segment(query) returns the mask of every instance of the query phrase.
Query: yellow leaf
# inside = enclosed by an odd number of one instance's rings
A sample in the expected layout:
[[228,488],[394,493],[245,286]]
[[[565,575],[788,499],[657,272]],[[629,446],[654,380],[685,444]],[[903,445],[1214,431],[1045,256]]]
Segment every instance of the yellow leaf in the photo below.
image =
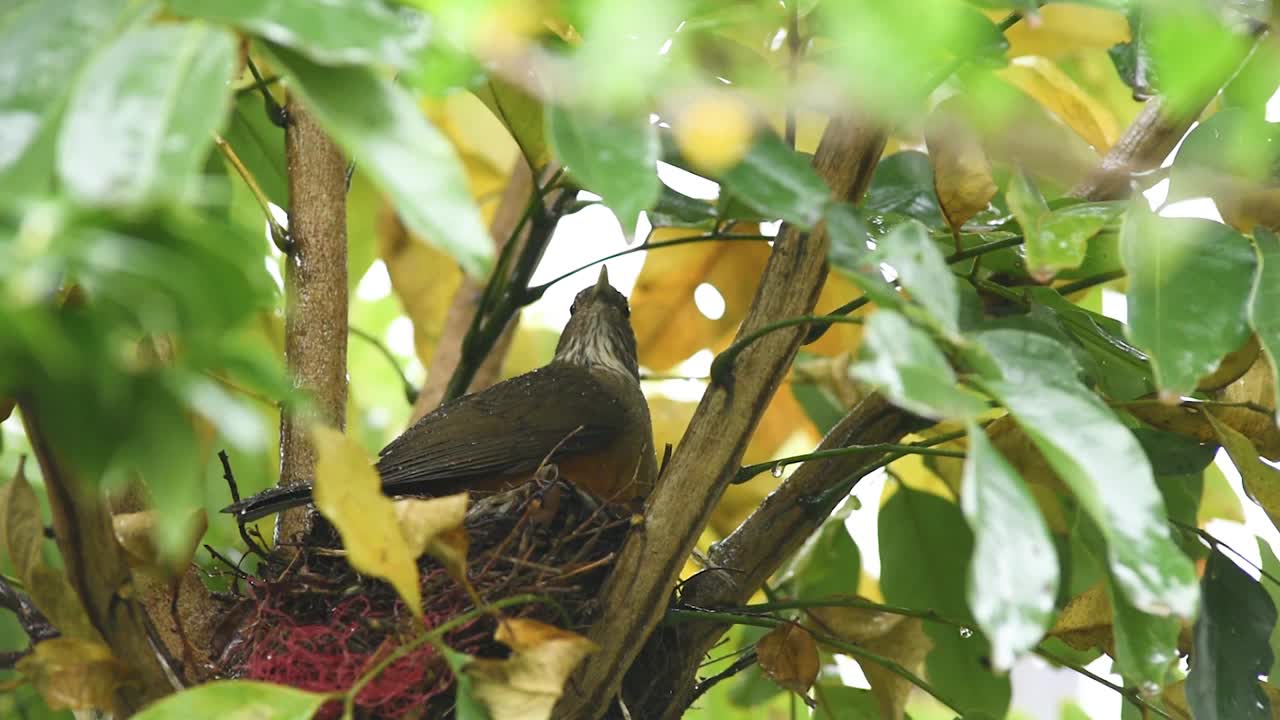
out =
[[550,158],[543,126],[543,111],[541,103],[519,87],[495,75],[491,75],[487,83],[473,92],[505,127],[533,167],[541,169]]
[[1258,451],[1250,439],[1217,419],[1211,414],[1205,414],[1222,446],[1227,452],[1241,476],[1244,488],[1251,499],[1263,509],[1276,527],[1280,529],[1280,471],[1260,460]]
[[[1040,8],[1037,22],[1019,22],[1004,33],[1010,44],[1009,57],[1036,55],[1051,57],[1078,52],[1087,49],[1105,49],[1130,40],[1129,26],[1123,14],[1112,10],[1072,3],[1052,3]],[[1007,11],[988,10],[988,16],[997,19],[1003,17]]]
[[1037,101],[1091,145],[1100,153],[1109,149],[1118,136],[1117,124],[1110,111],[1095,99],[1090,96],[1055,64],[1046,58],[1030,56],[1017,58],[997,74]]
[[[770,252],[766,242],[697,242],[649,251],[631,296],[632,322],[637,338],[640,364],[655,371],[668,370],[701,349],[715,346],[734,332],[749,307]],[[717,320],[706,317],[694,303],[694,291],[704,283],[713,286],[724,300],[724,313]],[[700,235],[701,231],[685,228],[658,228],[653,231],[650,242]],[[740,224],[732,227],[732,232],[742,234],[759,233],[756,225]]]
[[403,499],[395,502],[394,506],[399,526],[409,546],[410,551],[415,558],[426,552],[439,561],[453,577],[465,581],[468,537],[463,526],[468,506],[468,494],[464,492],[439,498],[423,499]]
[[813,637],[808,631],[797,625],[786,623],[775,627],[759,640],[756,645],[757,658],[761,669],[768,677],[783,688],[802,695],[808,692],[816,679],[820,666],[820,662],[817,645]]
[[951,227],[957,231],[964,223],[986,207],[998,190],[992,176],[992,170],[977,133],[960,112],[956,103],[947,101],[935,108],[926,121],[925,136],[929,157],[933,170],[935,191],[944,216]]
[[422,617],[422,604],[418,570],[413,552],[400,527],[393,501],[382,493],[380,479],[361,446],[351,438],[332,428],[319,427],[312,432],[318,455],[315,472],[314,495],[316,507],[338,530],[352,567],[361,572],[385,579],[393,586],[415,616]]
[[749,108],[743,101],[728,93],[700,96],[678,111],[673,124],[673,130],[677,144],[683,156],[697,168],[716,174],[735,165],[749,148],[754,132],[754,127]]
[[1196,520],[1197,524],[1202,527],[1210,520],[1219,519],[1243,524],[1245,520],[1240,498],[1232,488],[1229,482],[1215,462],[1204,470],[1204,483]]
[[[888,633],[862,644],[866,650],[894,661],[911,671],[918,672],[933,643],[924,631],[922,621],[917,618],[908,618],[896,624]],[[871,662],[859,662],[881,711],[881,717],[887,720],[901,720],[904,716],[904,710],[907,699],[915,689],[915,685],[892,670]]]
[[472,680],[473,693],[489,710],[491,717],[506,720],[544,720],[548,719],[568,677],[587,655],[596,650],[595,644],[580,635],[529,619],[502,619],[494,638],[511,648],[511,656],[504,660],[476,659],[462,669]]
[[1087,650],[1093,648],[1109,650],[1112,642],[1112,612],[1109,599],[1103,584],[1098,583],[1069,601],[1059,614],[1048,635],[1059,638],[1068,645],[1078,650]]
[[127,680],[127,668],[113,657],[109,648],[98,642],[65,637],[60,637],[36,643],[32,653],[18,660],[16,668],[33,684],[51,709],[92,710],[113,711],[116,691]]
[[829,606],[810,608],[805,612],[816,620],[818,626],[851,643],[864,644],[871,640],[882,637],[891,631],[907,618],[903,615],[862,608]]
[[204,535],[208,525],[207,515],[203,508],[192,512],[185,524],[181,545],[168,548],[163,554],[156,545],[156,511],[144,511],[112,515],[113,530],[117,541],[124,550],[131,569],[158,573],[169,576],[182,572],[190,562]]
[[66,576],[48,565],[40,549],[45,540],[43,522],[39,502],[25,475],[23,458],[19,464],[12,480],[0,488],[0,544],[34,604],[65,637],[88,641],[102,642],[101,635],[91,622],[79,596],[71,586]]

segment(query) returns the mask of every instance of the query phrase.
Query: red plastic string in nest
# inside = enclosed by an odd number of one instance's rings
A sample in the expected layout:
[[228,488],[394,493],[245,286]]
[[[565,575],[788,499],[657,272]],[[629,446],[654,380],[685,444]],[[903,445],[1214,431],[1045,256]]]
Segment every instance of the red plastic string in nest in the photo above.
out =
[[[337,550],[339,546],[332,533],[321,533],[323,540],[272,554],[228,617],[237,627],[226,636],[237,639],[222,652],[221,676],[261,680],[318,692],[342,692],[351,688],[405,643],[423,632],[388,584],[356,574]],[[588,626],[596,596],[631,522],[626,509],[602,505],[563,480],[549,479],[481,499],[469,510],[465,525],[470,542],[468,577],[485,603],[526,593],[547,598],[546,602],[505,608],[507,616],[532,618],[574,631]],[[451,712],[453,676],[445,661],[429,644],[421,646],[377,672],[357,694],[355,704],[361,718],[445,717]],[[425,628],[433,628],[475,609],[469,595],[434,560],[424,557],[421,562]],[[478,614],[443,638],[451,649],[477,657],[506,657],[507,649],[492,639],[496,623],[489,614]],[[319,717],[338,717],[338,703],[329,703]]]

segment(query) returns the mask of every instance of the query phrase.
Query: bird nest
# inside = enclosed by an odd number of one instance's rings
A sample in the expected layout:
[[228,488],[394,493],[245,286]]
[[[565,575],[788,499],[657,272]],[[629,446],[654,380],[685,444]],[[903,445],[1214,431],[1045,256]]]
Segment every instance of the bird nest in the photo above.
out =
[[[346,691],[410,639],[421,635],[421,627],[389,584],[356,573],[345,559],[335,531],[319,517],[316,531],[305,546],[279,547],[243,586],[227,619],[223,637],[230,637],[217,664],[219,676],[266,681],[318,692]],[[592,620],[599,591],[633,520],[630,508],[604,504],[559,477],[554,466],[546,466],[530,484],[474,500],[464,524],[469,540],[467,576],[483,604],[520,595],[535,595],[544,600],[503,608],[505,616],[530,618],[571,630],[584,630]],[[427,643],[382,668],[355,697],[361,718],[448,717],[452,715],[453,675],[442,657]],[[419,563],[426,629],[433,629],[471,612],[472,617],[443,636],[453,650],[479,657],[503,658],[509,650],[493,640],[496,622],[492,613],[476,613],[473,597],[435,560],[425,554]],[[339,706],[331,702],[319,717],[337,717]]]

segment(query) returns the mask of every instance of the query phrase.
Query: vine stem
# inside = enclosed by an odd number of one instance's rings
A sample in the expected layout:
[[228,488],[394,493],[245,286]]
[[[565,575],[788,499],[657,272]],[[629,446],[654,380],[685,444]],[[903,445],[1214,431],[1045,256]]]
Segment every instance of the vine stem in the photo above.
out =
[[607,255],[568,271],[545,283],[527,289],[523,298],[526,304],[536,301],[552,286],[577,273],[597,265],[632,253],[700,242],[731,241],[743,241],[762,242],[776,240],[775,236],[752,234],[741,234],[717,232],[700,235],[652,242],[647,241],[636,246]]
[[935,687],[896,661],[830,635],[790,621],[762,615],[753,615],[685,607],[668,610],[666,622],[680,622],[690,620],[698,620],[747,625],[769,628],[792,624],[798,625],[820,642],[855,658],[873,663],[906,680],[927,693],[954,712],[963,714],[958,705]]
[[742,467],[733,482],[736,484],[745,482],[770,469],[811,460],[842,456],[871,451],[900,451],[904,454],[926,455],[957,458],[963,458],[967,456],[964,451],[934,448],[927,444],[911,444],[877,443],[864,445],[853,445],[791,456]]
[[387,361],[392,367],[401,381],[407,402],[412,406],[417,399],[418,391],[408,379],[395,356],[382,341],[371,333],[352,325],[348,331],[353,335],[365,341],[375,348]]
[[270,202],[253,175],[243,163],[229,143],[220,135],[215,133],[213,137],[215,144],[219,151],[242,179],[259,205],[269,226],[273,243],[280,252],[288,255],[291,249],[291,241],[287,231],[276,219],[272,211]]
[[713,384],[724,384],[734,361],[739,354],[757,340],[777,330],[796,326],[816,324],[863,324],[863,319],[831,314],[823,315],[813,315],[809,314],[780,320],[763,326],[745,335],[716,357],[711,366],[709,375]]

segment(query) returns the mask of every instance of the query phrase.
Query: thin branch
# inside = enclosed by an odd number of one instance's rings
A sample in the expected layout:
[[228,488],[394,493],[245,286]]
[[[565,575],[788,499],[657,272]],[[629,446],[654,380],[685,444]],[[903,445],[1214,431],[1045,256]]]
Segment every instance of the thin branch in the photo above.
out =
[[1064,296],[1076,292],[1087,289],[1124,277],[1127,273],[1122,269],[1112,270],[1083,278],[1055,287],[1055,290]]
[[352,325],[349,329],[351,334],[369,343],[383,356],[392,367],[401,381],[404,394],[409,405],[413,405],[417,399],[418,391],[408,379],[395,356],[381,340],[369,332]]
[[1126,700],[1145,712],[1150,711],[1164,718],[1172,720],[1171,716],[1161,708],[1149,703],[1141,697],[1136,688],[1126,688],[1102,677],[1082,666],[1070,662],[1056,656],[1042,646],[1037,646],[1033,651],[1038,655],[1048,661],[1071,670],[1113,690]]
[[527,289],[524,300],[528,303],[538,300],[547,289],[575,274],[599,264],[634,253],[687,244],[705,242],[741,241],[758,242],[775,241],[777,236],[716,232],[701,235],[651,242],[647,241],[638,245],[599,258],[568,271],[545,283]]
[[271,203],[253,175],[243,163],[229,143],[220,135],[215,133],[213,137],[216,147],[243,180],[260,207],[270,230],[273,243],[280,252],[286,254],[290,252],[291,240],[287,229],[280,225],[273,214]]
[[675,620],[697,620],[746,625],[769,628],[793,624],[801,626],[819,642],[850,656],[876,664],[916,686],[953,711],[961,714],[958,704],[926,681],[896,661],[865,649],[859,646],[802,624],[761,615],[749,615],[684,607],[671,609],[667,615]]
[[742,467],[734,481],[735,484],[745,482],[766,471],[772,471],[793,464],[815,459],[821,459],[870,452],[887,452],[894,451],[899,453],[898,457],[914,454],[958,458],[964,459],[967,455],[964,451],[935,448],[931,446],[948,440],[932,439],[924,442],[908,444],[881,443],[866,445],[851,445],[844,447],[796,455]]
[[246,57],[247,65],[255,81],[254,87],[260,90],[264,101],[265,110],[270,121],[278,127],[285,128],[287,124],[287,111],[276,100],[269,91],[270,82],[265,80],[251,57]]
[[751,647],[726,668],[720,672],[698,682],[691,693],[690,704],[694,703],[699,698],[718,683],[739,673],[756,663],[757,657],[754,647]]
[[713,384],[726,384],[734,362],[743,351],[762,338],[776,331],[797,326],[843,324],[863,324],[862,318],[852,318],[841,315],[829,314],[825,315],[805,315],[783,319],[770,323],[739,337],[727,348],[719,354],[711,364],[710,375]]

